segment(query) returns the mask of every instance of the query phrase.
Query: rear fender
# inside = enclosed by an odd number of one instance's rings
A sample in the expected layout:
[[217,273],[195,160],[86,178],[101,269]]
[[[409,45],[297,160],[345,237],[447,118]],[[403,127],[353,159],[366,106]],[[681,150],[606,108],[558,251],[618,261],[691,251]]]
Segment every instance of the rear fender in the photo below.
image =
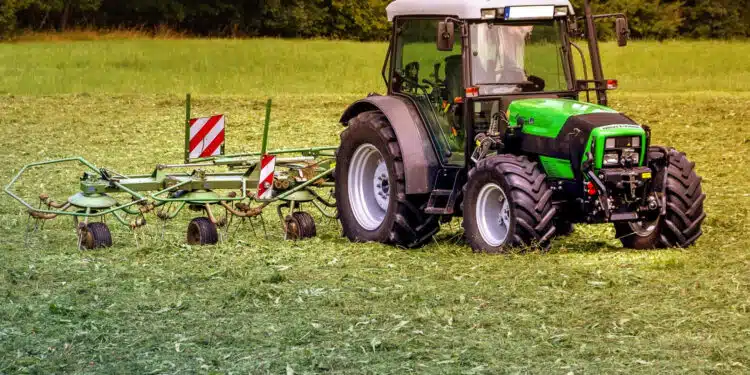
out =
[[440,166],[437,156],[435,152],[425,125],[417,109],[408,99],[395,96],[370,96],[351,105],[343,114],[340,121],[346,127],[349,121],[361,113],[374,110],[379,110],[385,115],[394,130],[402,155],[405,173],[406,194],[425,194],[431,192],[435,174]]

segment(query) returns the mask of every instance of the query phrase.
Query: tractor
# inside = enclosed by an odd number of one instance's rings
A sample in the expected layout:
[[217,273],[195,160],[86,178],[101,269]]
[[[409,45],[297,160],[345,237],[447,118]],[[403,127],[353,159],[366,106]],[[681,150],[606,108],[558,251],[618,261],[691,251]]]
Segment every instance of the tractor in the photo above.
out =
[[[693,162],[675,149],[651,144],[651,129],[608,107],[608,91],[616,89],[619,82],[604,77],[597,36],[597,20],[613,19],[618,46],[627,46],[630,31],[625,14],[593,14],[589,2],[585,0],[583,17],[577,16],[569,0],[464,0],[460,1],[394,0],[386,9],[393,28],[382,74],[388,92],[384,95],[372,94],[347,108],[340,120],[344,127],[336,154],[335,193],[344,236],[355,242],[379,242],[407,248],[423,246],[439,231],[441,224],[461,216],[465,239],[475,252],[505,253],[514,249],[548,249],[553,239],[573,233],[575,223],[614,224],[616,235],[626,249],[686,248],[694,244],[702,234],[705,196]],[[588,65],[581,43],[588,49]]]

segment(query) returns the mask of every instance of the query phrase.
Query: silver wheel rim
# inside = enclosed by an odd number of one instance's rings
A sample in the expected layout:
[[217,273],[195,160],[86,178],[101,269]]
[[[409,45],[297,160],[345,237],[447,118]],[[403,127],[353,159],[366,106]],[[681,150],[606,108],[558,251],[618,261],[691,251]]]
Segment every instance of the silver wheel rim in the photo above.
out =
[[348,192],[350,205],[356,220],[364,229],[372,231],[380,227],[385,219],[390,200],[390,183],[388,170],[384,158],[378,149],[370,144],[363,144],[356,149],[350,163],[348,177]]
[[485,242],[492,247],[499,247],[504,245],[508,236],[510,225],[510,205],[504,192],[499,185],[492,183],[484,186],[481,190],[478,196],[476,208],[476,218],[480,234]]
[[646,237],[652,234],[656,230],[658,223],[658,219],[649,222],[643,221],[633,222],[629,223],[631,230],[637,235],[641,237]]

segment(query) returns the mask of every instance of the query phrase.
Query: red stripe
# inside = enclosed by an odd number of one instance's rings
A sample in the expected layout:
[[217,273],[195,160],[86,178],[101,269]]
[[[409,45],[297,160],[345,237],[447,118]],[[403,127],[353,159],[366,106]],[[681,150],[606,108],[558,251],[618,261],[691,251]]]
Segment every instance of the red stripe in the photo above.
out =
[[261,169],[262,169],[272,162],[275,158],[275,155],[265,155],[262,157],[261,164]]
[[[271,171],[268,176],[260,176],[261,180],[259,181],[258,192],[258,198],[264,195],[267,190],[264,185],[267,183],[272,187],[274,176],[274,171]],[[261,159],[261,170],[275,160],[275,155],[264,155]]]
[[214,116],[210,118],[207,122],[201,129],[190,141],[190,151],[192,152],[197,146],[203,142],[204,138],[216,125],[223,116],[219,115],[218,116]]
[[223,144],[225,136],[223,128],[221,131],[207,147],[203,151],[200,156],[201,158],[206,157],[212,156],[217,149]]
[[197,117],[196,119],[190,119],[189,123],[191,127],[198,121]]

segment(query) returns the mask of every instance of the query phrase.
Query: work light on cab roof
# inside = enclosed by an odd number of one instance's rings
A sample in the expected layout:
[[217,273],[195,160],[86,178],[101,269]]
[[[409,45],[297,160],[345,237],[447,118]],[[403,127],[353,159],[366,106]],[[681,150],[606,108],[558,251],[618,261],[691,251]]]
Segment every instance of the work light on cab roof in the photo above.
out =
[[497,19],[510,21],[511,20],[547,19],[555,17],[565,17],[576,14],[572,5],[568,0],[471,0],[467,1],[457,0],[440,1],[428,0],[396,0],[387,7],[388,20],[393,21],[395,17],[412,16],[448,16],[466,20],[492,20]]

